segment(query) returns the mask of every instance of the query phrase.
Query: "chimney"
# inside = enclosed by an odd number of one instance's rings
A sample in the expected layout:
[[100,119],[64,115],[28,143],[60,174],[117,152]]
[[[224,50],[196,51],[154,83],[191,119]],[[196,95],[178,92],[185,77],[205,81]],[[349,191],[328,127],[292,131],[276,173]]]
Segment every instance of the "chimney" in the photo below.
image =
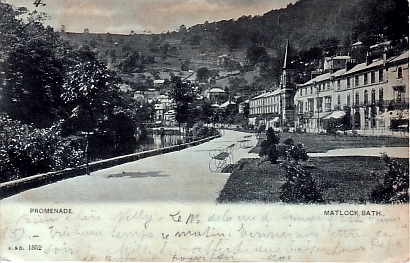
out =
[[367,52],[366,57],[366,66],[370,65],[372,62],[372,58],[370,52]]
[[357,63],[356,60],[352,59],[348,60],[347,60],[345,64],[345,68],[347,72],[348,71],[354,67],[354,65],[355,67]]
[[387,61],[387,47],[385,47],[382,55],[383,61],[383,65],[386,65]]

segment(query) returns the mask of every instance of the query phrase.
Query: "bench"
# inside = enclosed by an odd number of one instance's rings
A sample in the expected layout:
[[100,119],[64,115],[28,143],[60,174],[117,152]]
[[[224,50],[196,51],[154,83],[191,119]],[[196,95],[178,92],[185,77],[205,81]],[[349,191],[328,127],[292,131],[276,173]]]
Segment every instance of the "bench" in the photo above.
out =
[[218,149],[213,149],[209,151],[209,155],[211,159],[209,163],[209,170],[212,172],[219,172],[225,167],[229,164],[231,164],[234,162],[233,155],[233,150],[236,144],[232,144],[226,147],[222,147]]
[[252,146],[252,140],[251,142],[252,135],[245,135],[245,136],[238,138],[237,139],[237,146],[240,148],[247,148]]

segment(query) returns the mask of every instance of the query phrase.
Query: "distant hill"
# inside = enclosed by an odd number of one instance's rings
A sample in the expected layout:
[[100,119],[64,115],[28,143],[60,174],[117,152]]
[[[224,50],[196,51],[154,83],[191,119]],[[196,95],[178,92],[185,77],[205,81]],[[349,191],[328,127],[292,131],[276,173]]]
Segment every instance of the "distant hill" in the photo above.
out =
[[284,45],[285,40],[289,38],[295,48],[299,50],[307,49],[319,45],[321,40],[334,37],[338,39],[341,45],[347,47],[359,40],[370,46],[382,38],[396,39],[404,35],[408,36],[408,20],[409,12],[407,0],[300,0],[294,4],[290,4],[285,8],[271,11],[261,16],[244,16],[236,20],[222,21],[196,25],[188,29],[189,33],[203,35],[203,32],[213,32],[213,37],[216,44],[228,45],[233,48],[248,46],[256,43],[274,49]]
[[285,8],[270,11],[260,16],[242,16],[241,18],[201,24],[164,34],[137,34],[133,35],[99,34],[86,33],[82,34],[70,33],[61,33],[63,37],[80,44],[85,43],[95,49],[99,54],[101,59],[106,61],[121,71],[128,72],[189,70],[196,70],[202,67],[218,70],[217,60],[220,55],[228,55],[236,62],[244,66],[250,61],[245,55],[252,47],[260,53],[255,55],[251,69],[260,62],[266,63],[261,68],[261,77],[270,78],[269,82],[277,82],[280,73],[286,40],[289,39],[295,55],[299,59],[303,61],[299,64],[310,64],[311,70],[318,66],[318,60],[323,57],[341,53],[348,54],[352,45],[359,41],[368,46],[387,40],[392,40],[408,37],[409,31],[408,19],[409,15],[408,0],[300,0],[294,4],[290,4]]

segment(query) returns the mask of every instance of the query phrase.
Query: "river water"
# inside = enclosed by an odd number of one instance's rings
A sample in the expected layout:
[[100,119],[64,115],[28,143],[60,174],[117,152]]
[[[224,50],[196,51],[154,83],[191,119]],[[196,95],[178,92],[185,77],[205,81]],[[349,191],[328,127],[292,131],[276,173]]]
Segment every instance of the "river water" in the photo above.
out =
[[138,142],[136,152],[138,152],[150,150],[167,147],[176,145],[184,143],[186,139],[185,138],[184,136],[175,134],[166,134],[161,136],[160,134],[150,133],[142,140]]

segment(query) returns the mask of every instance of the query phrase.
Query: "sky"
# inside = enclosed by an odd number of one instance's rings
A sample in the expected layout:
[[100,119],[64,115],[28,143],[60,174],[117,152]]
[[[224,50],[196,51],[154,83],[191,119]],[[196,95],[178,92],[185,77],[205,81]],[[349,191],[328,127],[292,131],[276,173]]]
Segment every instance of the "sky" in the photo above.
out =
[[132,30],[136,33],[150,32],[155,33],[160,33],[178,30],[181,25],[185,25],[188,28],[196,24],[201,24],[206,21],[211,22],[223,20],[236,19],[244,15],[262,15],[274,9],[284,8],[290,3],[295,3],[297,0],[40,0],[47,5],[39,5],[37,8],[34,4],[35,0],[7,0],[5,1],[17,7],[25,6],[31,11],[35,10],[45,12],[49,18],[44,23],[53,27],[58,31],[63,24],[68,32],[83,32],[85,28],[89,29],[90,33],[102,33],[129,34]]

